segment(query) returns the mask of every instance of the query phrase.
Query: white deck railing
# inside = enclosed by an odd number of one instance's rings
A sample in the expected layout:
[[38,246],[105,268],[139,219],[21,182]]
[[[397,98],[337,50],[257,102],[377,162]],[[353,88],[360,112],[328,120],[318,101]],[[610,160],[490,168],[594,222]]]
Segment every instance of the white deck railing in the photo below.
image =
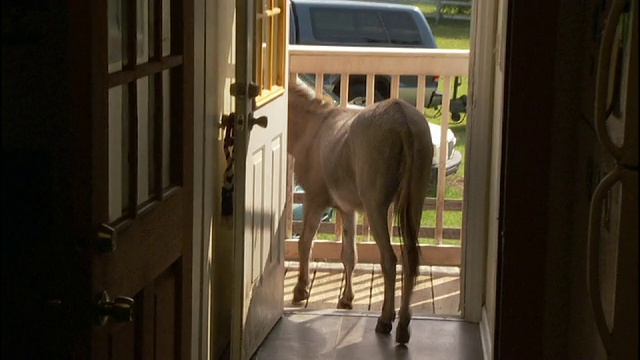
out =
[[[436,245],[421,245],[423,261],[427,265],[460,265],[460,246],[452,246],[442,245],[443,238],[460,238],[460,229],[445,229],[443,225],[444,210],[461,210],[461,200],[445,200],[446,181],[447,139],[453,76],[468,76],[469,60],[469,50],[463,50],[375,48],[291,45],[289,49],[289,60],[291,76],[299,74],[315,74],[316,95],[322,96],[324,74],[341,74],[340,87],[341,106],[348,104],[348,79],[351,74],[366,74],[366,105],[374,104],[374,80],[376,75],[391,75],[390,98],[398,98],[400,91],[400,76],[418,76],[416,99],[416,108],[423,112],[425,108],[426,76],[439,76],[440,89],[442,93],[442,114],[436,198],[425,198],[425,209],[436,209],[436,221],[435,228],[420,228],[421,236],[434,237]],[[335,224],[322,224],[320,232],[334,232],[338,241],[314,241],[313,257],[334,260],[339,259],[342,229],[340,220],[338,215]],[[366,219],[357,232],[365,237],[365,242],[358,244],[360,262],[377,261],[377,253],[374,249],[375,245],[370,241],[369,228]],[[293,174],[290,167],[290,185],[287,198],[288,218],[292,219],[292,204],[302,202],[302,194],[293,194],[292,180]],[[296,240],[288,240],[285,251],[288,259],[297,259]],[[287,237],[290,239],[294,228],[299,228],[300,224],[289,221]],[[397,234],[397,229],[391,228],[392,233]]]

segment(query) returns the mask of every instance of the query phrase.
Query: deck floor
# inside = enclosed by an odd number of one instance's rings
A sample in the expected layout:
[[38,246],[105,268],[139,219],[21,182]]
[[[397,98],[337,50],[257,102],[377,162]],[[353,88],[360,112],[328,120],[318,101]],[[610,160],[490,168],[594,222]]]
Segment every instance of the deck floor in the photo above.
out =
[[[413,316],[429,316],[460,317],[460,271],[458,267],[421,266],[412,298],[411,308]],[[298,262],[288,261],[285,265],[285,275],[284,294],[285,310],[293,311],[297,310],[321,310],[336,309],[340,293],[344,285],[343,272],[342,263],[312,262],[310,268],[310,296],[307,301],[296,305],[292,305],[292,292],[298,278]],[[354,301],[353,306],[353,311],[366,311],[381,312],[383,297],[383,279],[380,264],[357,264],[353,276]],[[396,270],[395,305],[397,311],[400,305],[402,278],[401,265]]]

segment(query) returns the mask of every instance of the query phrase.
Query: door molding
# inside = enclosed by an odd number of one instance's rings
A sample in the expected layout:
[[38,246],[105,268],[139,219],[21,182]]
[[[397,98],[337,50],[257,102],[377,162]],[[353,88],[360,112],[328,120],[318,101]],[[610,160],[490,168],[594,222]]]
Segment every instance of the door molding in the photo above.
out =
[[208,252],[203,252],[204,262],[203,290],[202,295],[204,312],[202,314],[208,322],[202,324],[202,344],[203,358],[219,359],[230,343],[230,326],[231,290],[232,282],[227,272],[215,271],[216,268],[229,269],[233,266],[231,254],[233,250],[232,229],[227,221],[221,217],[220,211],[222,181],[226,163],[223,148],[223,134],[217,126],[223,114],[228,114],[234,111],[234,101],[228,90],[235,77],[235,49],[234,34],[235,1],[227,1],[208,2],[205,11],[205,36],[207,40],[205,46],[206,70],[204,75],[205,109],[205,126],[213,129],[205,131],[205,163],[211,166],[204,171],[205,182],[212,185],[210,196],[205,191],[206,201],[210,201],[210,208],[203,213],[205,231],[210,233],[210,237],[204,237],[209,247]]
[[216,7],[204,0],[192,0],[194,12],[193,25],[193,63],[194,67],[193,94],[193,187],[193,236],[191,276],[192,280],[191,347],[191,358],[198,359],[206,359],[208,355],[208,340],[210,325],[209,318],[210,300],[210,273],[208,269],[210,259],[212,231],[212,220],[214,208],[213,197],[215,183],[213,174],[216,165],[212,158],[213,149],[215,141],[216,124],[212,115],[208,113],[206,85],[207,80],[205,66],[210,60],[206,39],[206,35],[210,27],[214,26],[216,22],[208,21],[209,8]]
[[481,5],[473,2],[471,25],[471,33],[475,35],[471,40],[469,79],[469,117],[474,120],[468,123],[467,138],[468,149],[465,161],[466,166],[464,196],[464,223],[462,227],[462,249],[463,255],[462,267],[463,317],[468,321],[479,322],[481,318],[485,280],[489,214],[487,210],[492,200],[489,196],[491,159],[495,151],[492,147],[492,123],[494,112],[494,78],[497,18],[497,10],[498,0],[488,0]]
[[507,17],[506,0],[488,0],[480,4],[474,1],[472,8],[471,33],[475,35],[471,40],[471,46],[469,98],[469,118],[474,119],[468,123],[467,142],[469,147],[467,152],[464,197],[464,223],[462,229],[462,252],[461,297],[464,320],[479,322],[485,360],[493,357],[493,345],[495,322],[495,303],[498,227],[497,217],[499,206],[500,159],[502,155],[501,137],[503,76],[499,73],[504,70],[504,50],[506,38],[506,23]]

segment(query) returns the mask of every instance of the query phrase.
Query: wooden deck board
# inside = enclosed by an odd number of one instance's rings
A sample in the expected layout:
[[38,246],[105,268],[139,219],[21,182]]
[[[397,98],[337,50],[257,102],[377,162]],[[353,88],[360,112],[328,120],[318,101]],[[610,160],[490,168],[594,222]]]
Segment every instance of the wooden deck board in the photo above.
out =
[[298,269],[298,262],[287,262],[285,265],[284,291],[284,306],[288,307],[292,306],[299,307],[305,306],[303,305],[305,304],[296,306],[292,304],[293,296],[293,289],[297,282],[299,272]]
[[[412,314],[418,316],[460,316],[459,304],[460,296],[460,272],[458,267],[421,266],[411,302]],[[293,288],[297,282],[298,272],[298,262],[288,261],[286,265],[284,293],[285,305],[288,309],[305,308],[309,310],[325,310],[336,309],[341,290],[344,285],[343,272],[343,267],[341,263],[314,262],[310,264],[310,297],[307,302],[292,307],[291,303]],[[380,265],[363,263],[356,265],[353,277],[354,297],[354,310],[377,312],[381,311],[383,300],[383,278]],[[400,306],[401,297],[402,275],[401,266],[397,266],[396,274],[395,297],[394,304],[397,311]]]
[[373,271],[373,264],[357,264],[354,270],[352,281],[353,285],[354,298],[353,303],[353,310],[357,310],[368,311],[369,309],[371,298],[372,281]]
[[342,264],[320,262],[316,262],[317,266],[315,272],[314,279],[311,286],[310,296],[306,307],[312,309],[336,309],[340,293],[343,274]]
[[[297,283],[299,272],[299,263],[294,261],[290,261],[286,268],[285,272],[284,297],[284,306],[287,308],[306,308],[308,304],[308,298],[307,300],[297,304],[292,304],[293,296],[293,289]],[[316,262],[312,262],[309,266],[310,290],[313,285],[314,277],[317,264]]]
[[[384,280],[380,264],[374,264],[374,271],[372,286],[371,294],[372,292],[370,311],[381,311],[383,303],[384,297]],[[395,293],[394,308],[398,310],[400,306],[401,297],[401,293],[402,275],[401,266],[397,266],[396,269]]]
[[421,266],[418,275],[412,296],[411,303],[411,310],[413,314],[420,315],[434,315],[433,289],[432,285],[431,266]]
[[435,313],[441,315],[460,315],[460,272],[458,267],[446,267],[432,266],[432,273],[433,285],[434,307]]

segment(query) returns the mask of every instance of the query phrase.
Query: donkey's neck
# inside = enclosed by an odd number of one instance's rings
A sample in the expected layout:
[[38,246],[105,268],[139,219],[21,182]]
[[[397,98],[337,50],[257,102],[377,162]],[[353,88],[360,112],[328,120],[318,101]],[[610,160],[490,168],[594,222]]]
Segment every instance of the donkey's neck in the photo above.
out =
[[323,114],[312,113],[307,111],[303,111],[296,115],[297,123],[290,128],[289,139],[289,150],[292,156],[298,161],[308,161],[309,152],[314,146],[313,144],[317,134],[322,124]]

